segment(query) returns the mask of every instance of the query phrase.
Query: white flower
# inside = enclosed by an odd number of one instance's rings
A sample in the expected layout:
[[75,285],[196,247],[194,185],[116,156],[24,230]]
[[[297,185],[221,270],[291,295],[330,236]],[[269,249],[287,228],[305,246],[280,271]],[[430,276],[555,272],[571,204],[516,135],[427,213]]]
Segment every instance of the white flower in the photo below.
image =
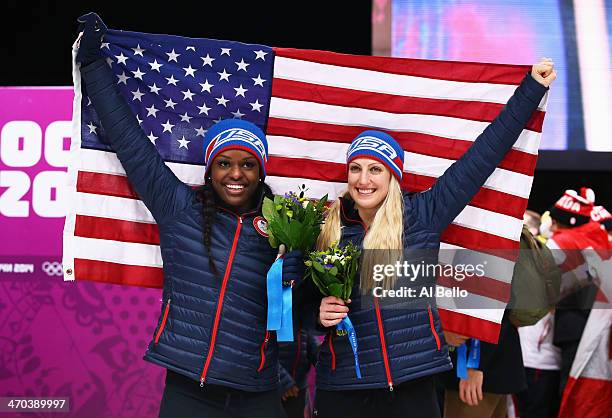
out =
[[306,200],[302,202],[302,207],[305,209],[308,205],[309,202]]

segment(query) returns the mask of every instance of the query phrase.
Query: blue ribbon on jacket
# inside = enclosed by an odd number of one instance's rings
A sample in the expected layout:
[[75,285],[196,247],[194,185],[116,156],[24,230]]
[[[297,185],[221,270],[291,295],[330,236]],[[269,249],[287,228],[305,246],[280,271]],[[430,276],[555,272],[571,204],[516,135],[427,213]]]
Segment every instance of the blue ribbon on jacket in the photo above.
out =
[[476,369],[479,367],[480,359],[480,340],[476,339],[471,339],[471,348],[469,351],[469,357],[468,352],[467,342],[463,344],[457,348],[457,362],[456,371],[457,377],[464,380],[468,378],[467,368],[471,368]]
[[348,316],[347,316],[337,325],[337,329],[347,331],[347,335],[352,349],[354,354],[355,368],[357,378],[361,380],[360,366],[358,356],[358,349],[356,333],[353,325]]
[[268,302],[267,325],[267,330],[272,330],[277,332],[277,341],[282,342],[293,342],[292,294],[292,286],[282,286],[283,257],[279,257],[271,266],[267,274],[267,290]]

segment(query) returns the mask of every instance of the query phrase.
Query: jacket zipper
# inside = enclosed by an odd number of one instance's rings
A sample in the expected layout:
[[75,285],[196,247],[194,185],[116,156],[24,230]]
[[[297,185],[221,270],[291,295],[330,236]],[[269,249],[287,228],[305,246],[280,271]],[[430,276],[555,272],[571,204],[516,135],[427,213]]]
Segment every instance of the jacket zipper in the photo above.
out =
[[210,346],[208,352],[204,367],[200,379],[200,387],[203,387],[214,350],[218,328],[227,282],[229,278],[234,257],[237,246],[238,240],[242,226],[243,219],[242,216],[237,216],[239,221],[236,228],[234,237],[230,253],[226,267],[223,279],[213,326]]
[[292,376],[295,381],[296,378],[297,368],[298,368],[301,352],[301,327],[299,327],[297,333],[297,352],[292,372]]
[[163,316],[162,321],[158,330],[155,336],[154,342],[157,344],[163,331],[165,327],[169,311],[171,301],[170,297],[166,303],[166,305]]
[[436,331],[431,307],[429,304],[428,308],[428,312],[431,330],[434,337],[436,341],[437,349],[440,350],[441,348],[441,344],[439,336]]
[[393,391],[393,383],[391,375],[386,344],[385,340],[381,314],[378,299],[374,296],[374,301],[378,328],[380,340],[381,344],[385,370],[388,384],[389,388],[389,391]]
[[333,345],[333,341],[332,341],[335,330],[332,330],[329,335],[329,343],[328,343],[330,351],[332,358],[332,364],[331,368],[333,372],[334,371],[336,370],[336,356]]
[[265,337],[263,342],[261,345],[260,349],[261,359],[259,367],[256,371],[261,372],[261,369],[262,371],[265,364],[266,357],[265,356],[265,348],[269,340],[269,331],[266,331]]

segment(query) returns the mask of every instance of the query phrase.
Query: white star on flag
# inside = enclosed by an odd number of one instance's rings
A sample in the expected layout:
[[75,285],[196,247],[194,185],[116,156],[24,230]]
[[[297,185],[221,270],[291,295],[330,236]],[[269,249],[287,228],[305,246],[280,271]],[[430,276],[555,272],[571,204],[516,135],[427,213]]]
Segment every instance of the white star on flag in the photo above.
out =
[[236,97],[239,96],[245,97],[244,93],[248,91],[248,89],[243,88],[242,84],[238,87],[233,89],[236,91]]
[[147,117],[150,116],[156,117],[156,114],[159,110],[154,107],[156,106],[152,105],[150,106],[152,107],[145,108],[147,111]]
[[225,69],[223,69],[223,72],[218,72],[219,76],[220,76],[220,80],[218,81],[224,80],[229,82],[229,78],[232,74],[231,73],[227,73]]
[[202,106],[198,106],[196,107],[200,110],[199,114],[205,113],[208,117],[208,111],[212,109],[208,107],[207,108],[206,103],[202,103],[204,104]]
[[242,58],[240,62],[235,62],[235,63],[238,67],[237,71],[244,70],[246,73],[247,71],[247,67],[251,64],[249,64],[243,61],[245,60],[243,59]]
[[260,112],[260,110],[263,105],[258,102],[258,98],[255,102],[252,103],[248,103],[252,106],[252,110],[255,111]]
[[231,48],[221,48],[221,55],[226,55],[230,56],[230,54]]
[[175,86],[177,85],[176,83],[180,80],[175,79],[172,74],[171,77],[167,78],[166,78],[168,86],[169,85],[171,84]]
[[149,65],[151,66],[151,70],[153,70],[159,72],[160,72],[160,67],[164,65],[156,62],[158,61],[155,58],[154,62],[150,62]]
[[265,55],[267,55],[267,52],[265,52],[262,50],[257,50],[259,51],[254,51],[256,55],[256,58],[254,59],[260,59],[260,57],[262,61],[265,61]]
[[144,94],[145,93],[140,92],[139,88],[136,89],[138,90],[130,92],[133,94],[133,99],[131,100],[136,101],[134,100],[142,101],[141,99]]
[[204,137],[205,134],[207,130],[206,130],[201,126],[198,128],[194,128],[196,131],[196,136],[200,136]]
[[192,97],[194,96],[194,92],[193,94],[188,88],[186,91],[181,91],[181,92],[184,96],[183,100],[191,100],[192,102]]
[[152,86],[148,86],[149,88],[151,93],[159,94],[159,91],[163,90],[159,87],[158,88],[154,82]]
[[141,55],[139,56],[144,57],[143,52],[145,52],[145,50],[141,48],[139,44],[138,44],[136,48],[130,48],[134,51],[134,55]]
[[127,62],[128,57],[124,56],[122,52],[121,51],[120,55],[115,56],[115,59],[116,57],[118,63],[121,64],[126,65],[126,60]]
[[175,53],[175,51],[173,48],[172,51],[170,53],[166,53],[168,56],[168,62],[172,61],[177,62],[178,62],[177,59],[181,54]]
[[189,123],[192,118],[193,117],[188,116],[187,112],[186,112],[182,115],[180,115],[181,119],[181,121],[187,122]]
[[89,133],[92,133],[97,134],[96,129],[98,128],[91,122],[87,125],[89,129]]
[[155,144],[155,140],[159,138],[158,137],[153,135],[153,134],[152,130],[149,135],[146,137],[154,144]]
[[223,95],[219,98],[215,98],[217,101],[218,105],[223,105],[221,106],[227,107],[226,105],[229,100],[225,99]]
[[125,74],[125,72],[122,72],[122,74],[116,76],[120,79],[119,80],[117,84],[123,83],[123,84],[127,85],[127,80],[132,77],[130,77]]
[[206,57],[201,57],[201,58],[203,61],[203,66],[204,66],[208,65],[212,67],[214,65],[212,64],[215,59],[216,58],[211,58],[209,54],[207,53]]
[[254,80],[254,85],[259,85],[263,87],[263,83],[267,80],[261,78],[261,74],[260,74],[256,77],[258,78],[252,78],[253,82]]
[[206,91],[209,93],[211,93],[211,91],[210,89],[215,86],[214,85],[209,83],[207,79],[206,79],[204,83],[199,83],[202,89],[201,93],[202,92]]
[[180,140],[176,140],[178,141],[180,145],[179,144],[179,149],[182,148],[188,149],[188,145],[191,141],[186,140],[184,134]]
[[166,107],[172,107],[170,108],[174,109],[174,106],[178,103],[173,102],[171,98],[168,99],[163,101],[166,103]]
[[164,132],[168,132],[172,133],[172,128],[176,125],[170,124],[169,118],[166,123],[160,125],[164,128],[163,131]]
[[190,64],[189,66],[182,69],[186,72],[185,77],[188,76],[195,77],[194,72],[195,74],[196,69],[192,68]]
[[140,71],[139,66],[136,71],[132,71],[132,74],[133,72],[135,78],[137,78],[141,80],[143,80],[142,76],[146,74],[146,73]]

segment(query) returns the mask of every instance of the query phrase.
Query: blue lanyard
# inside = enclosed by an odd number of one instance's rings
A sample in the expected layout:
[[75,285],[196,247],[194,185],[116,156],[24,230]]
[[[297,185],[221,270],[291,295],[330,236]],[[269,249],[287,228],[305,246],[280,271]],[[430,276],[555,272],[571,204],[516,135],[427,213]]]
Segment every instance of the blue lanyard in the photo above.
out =
[[268,309],[267,316],[267,330],[272,330],[277,332],[277,341],[282,342],[293,342],[294,338],[293,333],[292,302],[292,286],[283,287],[282,282],[282,278],[283,258],[281,257],[275,261],[268,271],[266,280],[267,284]]
[[467,343],[463,344],[457,348],[457,358],[456,373],[458,378],[465,380],[468,376],[467,369],[470,368],[476,369],[479,367],[480,359],[480,340],[476,339],[472,339],[471,348],[468,357],[468,352]]
[[337,330],[343,330],[347,331],[347,335],[352,349],[354,354],[355,369],[357,378],[361,380],[360,366],[358,356],[358,349],[356,333],[353,325],[348,316],[346,316],[337,326]]

